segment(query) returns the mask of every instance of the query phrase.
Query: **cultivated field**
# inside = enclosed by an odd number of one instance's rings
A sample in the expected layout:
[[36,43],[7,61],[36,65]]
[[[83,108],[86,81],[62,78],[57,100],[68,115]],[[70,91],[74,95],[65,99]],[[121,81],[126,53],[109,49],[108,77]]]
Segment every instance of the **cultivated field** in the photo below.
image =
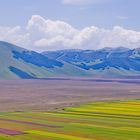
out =
[[97,101],[119,100],[130,99],[136,99],[140,98],[140,81],[136,79],[135,80],[121,79],[113,79],[109,80],[101,79],[88,79],[90,78],[81,79],[77,78],[73,79],[66,78],[68,79],[61,79],[53,78],[55,79],[39,80],[9,80],[3,81],[5,80],[0,80],[0,112],[15,111],[50,111],[58,109],[62,109],[65,107],[73,106],[78,105],[82,103],[87,103]]
[[67,108],[63,110],[55,112],[26,112],[0,113],[0,140],[140,140],[140,100],[132,100],[130,101],[115,101],[101,102],[91,103],[74,107]]

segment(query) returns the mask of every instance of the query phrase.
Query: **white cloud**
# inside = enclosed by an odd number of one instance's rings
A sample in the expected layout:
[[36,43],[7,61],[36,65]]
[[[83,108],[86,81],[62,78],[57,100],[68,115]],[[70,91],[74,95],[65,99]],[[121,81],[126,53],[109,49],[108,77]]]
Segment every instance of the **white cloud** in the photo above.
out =
[[63,5],[64,4],[77,5],[83,5],[96,4],[100,4],[105,3],[110,1],[112,0],[62,0]]
[[2,40],[7,41],[26,48],[38,51],[50,50],[61,49],[99,49],[105,47],[118,47],[122,46],[131,48],[135,48],[140,47],[140,32],[138,32],[131,30],[125,29],[121,27],[117,26],[113,27],[114,28],[110,30],[108,29],[99,28],[94,26],[88,27],[86,27],[80,30],[75,28],[69,24],[62,21],[57,21],[47,20],[40,16],[36,15],[34,15],[28,22],[27,26],[25,27],[15,26],[17,27],[0,27],[0,40]]

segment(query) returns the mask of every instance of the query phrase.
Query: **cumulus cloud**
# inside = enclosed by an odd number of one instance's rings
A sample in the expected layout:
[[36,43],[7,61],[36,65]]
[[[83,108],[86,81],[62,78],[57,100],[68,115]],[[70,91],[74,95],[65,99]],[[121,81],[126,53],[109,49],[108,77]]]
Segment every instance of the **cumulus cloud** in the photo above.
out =
[[113,48],[122,46],[124,47],[135,48],[140,47],[140,32],[138,32],[131,30],[126,29],[122,27],[116,26],[111,29],[107,29],[99,28],[94,26],[86,27],[82,29],[77,29],[65,22],[61,21],[54,21],[49,19],[45,19],[42,17],[38,15],[33,15],[25,27],[15,26],[17,27],[0,27],[0,40],[2,40],[10,42],[25,48],[30,49],[37,51],[53,50],[60,49],[98,49],[106,47],[113,47]]
[[96,4],[100,4],[105,3],[110,1],[112,0],[62,0],[63,4],[77,5],[83,5]]

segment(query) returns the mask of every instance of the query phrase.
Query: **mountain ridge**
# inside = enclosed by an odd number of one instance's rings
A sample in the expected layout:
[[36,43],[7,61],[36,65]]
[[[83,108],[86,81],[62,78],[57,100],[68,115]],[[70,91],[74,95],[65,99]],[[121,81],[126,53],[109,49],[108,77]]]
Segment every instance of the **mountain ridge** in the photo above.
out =
[[135,49],[131,49],[120,47],[115,49],[107,48],[102,49],[98,50],[75,50],[73,49],[69,50],[49,51],[41,53],[36,52],[27,50],[28,49],[21,48],[8,42],[0,41],[0,79],[34,79],[52,77],[78,76],[83,77],[81,76],[100,77],[116,77],[131,76],[135,76],[135,77],[140,75],[140,48]]

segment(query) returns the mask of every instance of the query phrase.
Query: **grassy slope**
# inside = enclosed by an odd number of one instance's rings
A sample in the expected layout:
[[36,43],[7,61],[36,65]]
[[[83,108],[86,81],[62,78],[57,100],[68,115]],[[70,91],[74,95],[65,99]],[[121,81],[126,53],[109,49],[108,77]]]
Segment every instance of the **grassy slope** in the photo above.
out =
[[19,60],[14,58],[13,55],[12,51],[15,50],[21,52],[26,50],[15,46],[10,46],[10,47],[6,45],[4,47],[2,43],[2,48],[0,45],[0,53],[1,51],[0,60],[0,68],[1,66],[0,73],[0,78],[3,79],[19,79],[19,78],[16,74],[12,73],[9,69],[10,66],[15,66],[23,71],[27,72],[27,73],[32,75],[33,72],[37,77],[41,78],[47,76],[47,75],[51,75],[51,73],[46,70],[46,69],[42,67],[38,67],[29,63],[24,62],[24,61],[19,59]]
[[[16,130],[27,133],[22,135],[8,136],[0,134],[0,140],[95,140],[133,140],[140,140],[140,110],[139,112],[140,104],[140,100],[134,100],[132,101],[126,101],[122,102],[118,101],[116,102],[101,102],[93,103],[82,105],[78,107],[66,108],[65,110],[56,112],[22,112],[4,113],[0,113],[0,128],[3,128],[11,130]],[[16,120],[16,122],[12,122],[11,120]],[[43,125],[46,124],[46,126]]]

